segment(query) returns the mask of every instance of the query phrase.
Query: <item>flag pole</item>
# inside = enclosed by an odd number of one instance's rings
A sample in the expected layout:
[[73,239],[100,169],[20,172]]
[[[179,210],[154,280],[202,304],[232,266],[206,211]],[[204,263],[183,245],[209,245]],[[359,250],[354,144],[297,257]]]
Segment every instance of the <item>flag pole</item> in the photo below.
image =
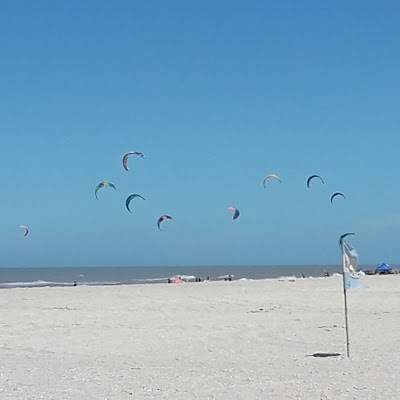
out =
[[346,342],[347,359],[348,358],[350,358],[350,350],[349,337],[348,320],[348,316],[347,295],[346,283],[345,266],[345,257],[343,249],[342,250],[342,257],[343,283],[344,303],[345,326]]

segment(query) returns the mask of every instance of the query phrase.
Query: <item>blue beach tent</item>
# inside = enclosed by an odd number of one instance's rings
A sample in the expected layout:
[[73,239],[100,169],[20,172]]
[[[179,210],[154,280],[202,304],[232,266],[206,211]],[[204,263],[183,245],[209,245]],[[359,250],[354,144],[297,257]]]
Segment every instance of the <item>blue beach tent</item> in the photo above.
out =
[[387,264],[386,263],[382,263],[379,267],[376,268],[375,272],[378,273],[387,272],[392,271],[392,267],[391,267]]

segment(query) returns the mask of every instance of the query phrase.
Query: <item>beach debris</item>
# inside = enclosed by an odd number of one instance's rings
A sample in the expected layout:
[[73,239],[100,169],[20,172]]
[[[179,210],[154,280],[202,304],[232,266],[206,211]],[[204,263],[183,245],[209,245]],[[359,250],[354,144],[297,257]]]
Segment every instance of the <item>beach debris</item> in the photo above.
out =
[[163,215],[160,217],[159,218],[157,222],[158,229],[161,231],[161,227],[160,227],[162,222],[167,219],[169,220],[173,220],[173,218],[171,216],[167,215]]
[[247,312],[249,313],[259,313],[264,311],[264,309],[262,308],[257,309],[259,310],[253,310]]
[[276,309],[276,306],[272,306],[274,307],[271,307],[267,309],[265,309],[261,307],[256,310],[251,310],[246,313],[256,313],[265,312],[267,313]]
[[77,310],[77,308],[71,308],[67,305],[63,307],[46,307],[41,309],[44,310],[66,310],[70,311],[73,310]]
[[297,280],[296,276],[282,276],[278,278],[277,277],[278,281],[285,282],[295,282]]
[[330,330],[330,328],[338,328],[338,325],[334,324],[331,326],[325,326],[327,325],[318,326],[319,330],[320,329]]
[[101,181],[97,186],[95,190],[95,195],[97,200],[98,199],[97,194],[98,190],[104,187],[110,187],[114,189],[115,190],[117,190],[116,186],[112,183],[108,181]]
[[318,175],[314,174],[314,175],[309,176],[306,183],[308,188],[310,188],[310,184],[313,179],[318,178],[319,178],[319,180],[323,183],[321,184],[325,184],[325,183],[322,177]]
[[24,229],[24,235],[22,236],[26,237],[29,233],[29,229],[28,227],[24,225],[20,225],[20,228]]
[[234,211],[234,213],[232,219],[235,220],[239,217],[240,213],[238,209],[235,207],[232,206],[228,207],[229,212],[230,211]]
[[338,196],[340,196],[344,198],[345,198],[344,194],[340,192],[336,192],[330,197],[330,201],[332,205],[333,203],[333,199]]
[[134,151],[129,151],[123,156],[122,165],[123,163],[123,168],[127,171],[129,171],[128,164],[128,160],[131,155],[136,155],[142,158],[145,158],[144,154],[142,152]]
[[129,206],[130,206],[130,203],[133,199],[138,197],[144,200],[146,200],[139,194],[132,194],[128,196],[126,200],[125,205],[127,209],[130,213],[132,213]]
[[275,174],[269,174],[264,177],[263,184],[264,188],[266,187],[265,185],[267,180],[270,179],[274,179],[278,180],[281,184],[281,180],[279,176]]

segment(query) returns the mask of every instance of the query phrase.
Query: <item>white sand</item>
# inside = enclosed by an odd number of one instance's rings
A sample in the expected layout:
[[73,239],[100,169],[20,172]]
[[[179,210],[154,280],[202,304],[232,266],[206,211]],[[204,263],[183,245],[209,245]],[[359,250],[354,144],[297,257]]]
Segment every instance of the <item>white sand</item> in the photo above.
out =
[[[351,360],[345,358],[343,303],[341,278],[301,279],[294,282],[268,281],[247,281],[102,287],[39,288],[0,290],[1,317],[0,324],[0,399],[72,399],[76,400],[133,399],[343,399],[400,399],[400,275],[365,277],[366,290],[349,294],[351,349]],[[339,352],[341,357],[317,358],[308,355],[319,352]]]

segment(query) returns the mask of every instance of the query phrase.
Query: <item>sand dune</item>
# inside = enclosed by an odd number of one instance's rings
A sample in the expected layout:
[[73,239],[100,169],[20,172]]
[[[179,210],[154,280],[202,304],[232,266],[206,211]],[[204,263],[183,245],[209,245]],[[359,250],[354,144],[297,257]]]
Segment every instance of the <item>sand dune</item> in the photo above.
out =
[[[349,293],[351,360],[344,358],[345,348],[342,287],[340,276],[323,279],[300,279],[294,282],[274,280],[120,286],[12,289],[0,291],[0,303],[2,307],[0,345],[0,399],[110,399],[308,399],[400,399],[400,342],[398,330],[400,309],[400,275],[364,277],[368,290]],[[335,357],[312,357],[316,353],[340,353]]]

